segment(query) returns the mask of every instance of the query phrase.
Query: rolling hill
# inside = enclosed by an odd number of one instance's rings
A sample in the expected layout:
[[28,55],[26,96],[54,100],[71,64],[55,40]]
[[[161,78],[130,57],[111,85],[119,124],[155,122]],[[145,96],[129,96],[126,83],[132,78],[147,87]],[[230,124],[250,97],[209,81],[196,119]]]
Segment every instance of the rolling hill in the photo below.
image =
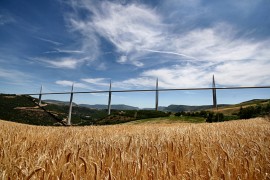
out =
[[[231,105],[218,107],[218,112],[222,113],[226,115],[232,115],[238,113],[241,107],[244,108],[251,106],[262,105],[267,104],[270,100],[270,99],[252,99],[254,100],[245,101],[238,104]],[[214,109],[210,108],[206,110],[212,111]]]
[[[111,105],[111,109],[120,110],[139,110],[139,108],[138,107],[130,106],[122,104],[117,104],[115,105]],[[79,106],[84,107],[90,108],[93,109],[100,109],[98,110],[107,109],[108,107],[108,105],[98,104],[93,105],[83,104],[79,104]]]

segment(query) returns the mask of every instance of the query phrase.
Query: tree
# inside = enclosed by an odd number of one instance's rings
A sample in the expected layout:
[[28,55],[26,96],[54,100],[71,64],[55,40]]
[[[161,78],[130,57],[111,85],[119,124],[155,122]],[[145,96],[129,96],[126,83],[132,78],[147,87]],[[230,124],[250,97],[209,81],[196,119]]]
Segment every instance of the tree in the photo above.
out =
[[215,115],[214,122],[223,122],[224,120],[224,114],[222,113],[218,113]]
[[207,116],[206,122],[211,123],[213,122],[214,114],[213,112],[209,112]]
[[201,117],[207,118],[207,112],[205,111],[200,111],[200,113],[199,113]]
[[240,108],[239,115],[240,119],[248,119],[254,117],[256,117],[256,111],[254,107],[252,106],[248,106],[250,107],[242,108],[242,107]]

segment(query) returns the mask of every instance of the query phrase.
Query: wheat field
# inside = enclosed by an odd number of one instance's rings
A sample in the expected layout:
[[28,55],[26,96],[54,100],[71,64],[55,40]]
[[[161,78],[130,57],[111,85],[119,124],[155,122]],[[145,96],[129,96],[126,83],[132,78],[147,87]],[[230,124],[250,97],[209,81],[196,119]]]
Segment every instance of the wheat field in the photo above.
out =
[[177,123],[173,124],[120,125],[106,126],[71,127],[45,127],[25,125],[0,120],[0,179],[118,179],[215,179],[270,179],[270,122],[259,118],[260,119],[233,121],[229,122],[208,124],[204,123],[200,124]]

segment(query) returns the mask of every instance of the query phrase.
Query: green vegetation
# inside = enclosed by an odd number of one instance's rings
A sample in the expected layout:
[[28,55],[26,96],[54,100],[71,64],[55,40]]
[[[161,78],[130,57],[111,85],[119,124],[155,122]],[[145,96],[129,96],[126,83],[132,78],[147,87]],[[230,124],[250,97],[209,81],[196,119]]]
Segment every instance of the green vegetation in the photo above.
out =
[[[218,112],[219,112],[223,113],[225,116],[238,115],[239,112],[241,107],[244,108],[251,106],[255,106],[260,105],[264,106],[265,105],[270,101],[269,99],[256,99],[252,100],[244,102],[238,104],[225,106],[221,107],[219,105]],[[210,108],[205,111],[212,111],[212,109]]]
[[270,113],[270,101],[268,101],[268,103],[264,105],[259,104],[255,106],[250,106],[245,108],[241,107],[239,112],[238,114],[240,119],[248,119],[256,117],[261,116],[269,115]]
[[[252,100],[254,101],[250,101],[240,104],[243,104],[247,107],[243,108],[242,105],[240,109],[238,112],[232,111],[234,113],[224,115],[222,110],[219,110],[219,111],[215,113],[212,111],[207,111],[187,112],[183,111],[176,113],[175,112],[175,116],[181,116],[186,117],[184,116],[193,117],[201,117],[206,119],[206,122],[210,122],[208,123],[215,122],[220,122],[232,120],[243,119],[248,119],[263,116],[268,115],[269,117],[270,113],[270,101],[263,101],[255,100],[257,101]],[[260,103],[261,104],[254,105],[254,102]],[[248,103],[251,106],[247,106]]]
[[97,125],[108,125],[119,124],[128,122],[133,121],[136,119],[132,117],[129,117],[121,115],[111,115],[109,116],[108,116],[102,119],[97,121],[97,122],[94,123]]
[[143,119],[155,118],[162,117],[167,117],[171,114],[166,112],[151,110],[122,110],[124,111],[118,110],[112,110],[111,115],[104,118],[96,122],[95,124],[103,125],[104,124],[108,125],[111,124],[117,124],[124,123],[136,120]]
[[112,114],[115,115],[120,115],[128,117],[131,117],[135,119],[144,119],[160,117],[166,117],[170,115],[170,113],[162,112],[164,111],[147,110],[123,110],[125,111],[117,110],[112,110]]
[[185,117],[196,118],[194,117],[201,118],[205,119],[206,122],[220,122],[224,121],[224,117],[223,113],[216,113],[215,115],[215,113],[211,111],[207,111],[191,112],[187,112],[181,111],[183,112],[179,112],[174,115],[176,116]]
[[205,122],[205,118],[199,117],[180,116],[176,116],[172,115],[168,117],[151,118],[147,119],[143,119],[129,122],[129,124],[135,124],[152,123],[154,124],[159,123],[177,123],[181,122],[184,123],[200,123]]
[[185,116],[179,116],[181,117],[174,116],[170,116],[169,119],[171,121],[180,121],[194,123],[200,123],[205,122],[205,118],[201,117],[197,117]]
[[[106,110],[102,110],[90,109],[91,108],[76,106],[75,104],[72,109],[72,124],[77,125],[89,125],[96,124],[96,123],[98,120],[107,116],[107,112]],[[68,117],[69,107],[68,105],[50,104],[46,104],[48,105],[43,108],[50,112],[56,115],[57,117],[61,119],[65,119]]]

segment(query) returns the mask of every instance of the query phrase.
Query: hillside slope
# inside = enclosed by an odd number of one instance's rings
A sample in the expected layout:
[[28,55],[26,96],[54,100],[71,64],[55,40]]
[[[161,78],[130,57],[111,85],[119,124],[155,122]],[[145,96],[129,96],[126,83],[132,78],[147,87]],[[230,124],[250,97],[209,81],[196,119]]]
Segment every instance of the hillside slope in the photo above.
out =
[[[252,100],[251,100],[239,103],[240,104],[231,105],[220,107],[218,108],[218,112],[223,113],[225,115],[232,115],[238,113],[241,107],[244,108],[251,106],[264,105],[268,103],[269,103],[270,99],[254,99]],[[210,111],[214,110],[211,108],[212,109],[207,109]]]
[[28,96],[5,95],[1,94],[0,93],[0,119],[2,119],[16,122],[29,124],[38,125],[53,125],[58,122],[56,119],[45,111],[41,109],[35,104],[34,99]]

